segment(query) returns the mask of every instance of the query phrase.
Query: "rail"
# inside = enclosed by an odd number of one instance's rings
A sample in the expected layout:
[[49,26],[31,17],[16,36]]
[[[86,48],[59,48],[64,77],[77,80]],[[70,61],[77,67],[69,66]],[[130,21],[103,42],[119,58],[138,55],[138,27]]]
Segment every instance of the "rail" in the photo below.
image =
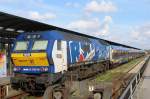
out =
[[4,99],[20,99],[29,95],[28,93],[22,92],[16,92],[18,93],[14,93],[5,97]]
[[138,84],[141,79],[142,76],[144,72],[146,67],[147,67],[148,62],[150,59],[150,57],[148,57],[143,65],[139,70],[134,76],[128,85],[123,92],[119,98],[120,99],[132,99],[132,96]]

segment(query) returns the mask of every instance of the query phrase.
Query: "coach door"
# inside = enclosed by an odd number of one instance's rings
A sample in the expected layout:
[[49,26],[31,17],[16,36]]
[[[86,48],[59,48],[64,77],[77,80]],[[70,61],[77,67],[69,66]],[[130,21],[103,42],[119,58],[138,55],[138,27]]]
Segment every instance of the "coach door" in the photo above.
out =
[[62,71],[67,70],[67,42],[62,40],[55,40],[52,53],[52,57],[54,62],[55,70],[55,72],[64,72]]

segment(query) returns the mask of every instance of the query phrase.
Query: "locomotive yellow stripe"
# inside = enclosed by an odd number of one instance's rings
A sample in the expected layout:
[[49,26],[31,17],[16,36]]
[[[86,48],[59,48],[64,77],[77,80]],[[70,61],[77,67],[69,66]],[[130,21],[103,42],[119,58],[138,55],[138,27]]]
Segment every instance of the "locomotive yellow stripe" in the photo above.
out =
[[[36,57],[44,57],[48,55],[45,53],[31,53],[30,57],[31,56]],[[26,55],[22,53],[21,53],[13,53],[12,52],[11,57],[22,57]]]
[[48,59],[47,58],[47,54],[45,53],[32,53],[28,55],[21,53],[12,53],[11,56],[12,59],[14,64],[16,65],[14,66],[49,66]]
[[18,53],[20,54],[16,53],[11,54],[11,57],[23,57],[23,53]]

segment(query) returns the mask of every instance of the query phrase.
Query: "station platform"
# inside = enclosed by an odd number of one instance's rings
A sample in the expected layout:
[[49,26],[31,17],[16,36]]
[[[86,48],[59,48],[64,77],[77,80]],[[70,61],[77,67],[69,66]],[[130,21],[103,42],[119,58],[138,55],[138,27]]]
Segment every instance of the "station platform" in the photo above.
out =
[[10,84],[10,77],[4,77],[0,78],[0,85],[5,85]]
[[140,82],[137,88],[136,89],[134,94],[133,95],[133,99],[150,99],[150,61],[149,61],[147,66],[143,75],[143,78]]

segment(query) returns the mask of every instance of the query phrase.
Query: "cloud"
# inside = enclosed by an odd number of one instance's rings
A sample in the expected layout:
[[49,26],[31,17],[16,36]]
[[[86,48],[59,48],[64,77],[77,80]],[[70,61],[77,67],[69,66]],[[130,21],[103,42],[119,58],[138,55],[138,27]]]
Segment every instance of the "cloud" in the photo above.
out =
[[103,35],[108,35],[109,33],[110,27],[109,26],[112,21],[112,17],[110,16],[105,16],[103,24],[101,26],[101,30],[102,28],[101,33]]
[[96,18],[92,19],[87,19],[79,20],[72,22],[67,26],[70,28],[80,30],[93,30],[98,28],[99,26],[100,28],[100,23],[98,19]]
[[[57,13],[55,9],[51,9],[53,8],[44,1],[42,0],[36,0],[36,3],[35,0],[27,0],[29,1],[21,0],[0,0],[0,7],[1,11],[12,14],[26,18],[32,19],[38,21],[46,23],[50,22],[48,21],[54,19],[57,17],[56,14]],[[27,3],[29,4],[26,4]]]
[[71,7],[78,8],[80,5],[77,3],[70,2],[66,2],[66,4],[65,4],[67,7]]
[[140,34],[140,32],[135,30],[132,30],[131,32],[132,38],[137,39],[139,38]]
[[150,23],[146,23],[146,24],[141,25],[135,28],[133,28],[131,34],[133,38],[138,39],[149,39],[150,37]]
[[[26,1],[22,0],[0,0],[0,4],[7,4],[5,5],[9,4],[13,4],[11,5],[16,4],[22,4],[22,5],[26,3],[27,3]],[[36,3],[35,0],[28,0],[28,2],[28,4],[33,3],[31,4],[35,3],[34,4],[38,3],[42,3],[42,0],[36,0]]]
[[100,37],[101,36],[107,36],[109,33],[109,27],[110,23],[112,20],[111,16],[105,16],[104,20],[100,22],[101,21],[97,18],[83,19],[74,21],[67,25],[69,26],[66,26],[70,29],[72,29],[79,32],[88,33],[88,35],[96,36]]
[[101,1],[94,0],[90,1],[90,2],[86,4],[85,9],[86,12],[113,12],[117,11],[117,7],[110,1]]
[[19,0],[1,0],[0,1],[0,3],[13,3],[13,1],[15,2]]
[[146,49],[150,49],[149,43],[150,41],[150,23],[147,23],[140,25],[134,28],[132,28],[130,35],[131,33],[131,39],[134,43],[135,46],[136,44],[139,48]]
[[150,49],[149,43],[150,41],[150,23],[146,23],[141,25],[130,27],[123,26],[121,25],[115,25],[117,24],[113,25],[113,26],[109,33],[109,35],[104,38],[115,42],[116,42],[131,46],[143,49]]
[[50,20],[56,18],[56,15],[55,14],[50,12],[46,13],[40,13],[36,11],[31,11],[28,13],[28,17],[32,19],[43,21],[46,20]]

